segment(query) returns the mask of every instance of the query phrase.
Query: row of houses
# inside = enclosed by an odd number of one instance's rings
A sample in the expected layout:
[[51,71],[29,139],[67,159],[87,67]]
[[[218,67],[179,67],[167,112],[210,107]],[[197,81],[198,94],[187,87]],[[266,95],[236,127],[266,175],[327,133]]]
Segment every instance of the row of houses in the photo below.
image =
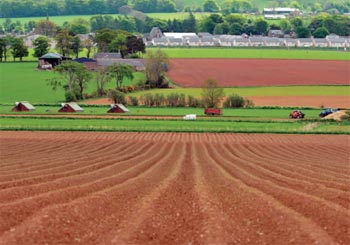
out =
[[228,35],[220,35],[204,36],[200,37],[196,35],[186,35],[186,34],[180,37],[177,35],[176,37],[172,36],[164,36],[150,40],[145,40],[146,46],[168,47],[173,46],[211,46],[234,47],[305,47],[318,47],[341,48],[346,48],[350,46],[350,38],[337,38],[333,39],[323,38],[289,38],[267,37],[257,36],[247,37]]

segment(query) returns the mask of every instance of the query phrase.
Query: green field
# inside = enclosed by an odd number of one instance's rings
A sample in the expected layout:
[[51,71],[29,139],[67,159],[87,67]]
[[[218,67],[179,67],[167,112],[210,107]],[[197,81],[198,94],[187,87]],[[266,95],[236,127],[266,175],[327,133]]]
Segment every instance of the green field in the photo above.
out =
[[242,121],[219,120],[215,121],[206,120],[190,121],[176,120],[124,119],[84,119],[68,118],[64,119],[42,118],[32,118],[0,117],[0,130],[27,130],[82,131],[119,131],[142,132],[218,132],[222,133],[226,132],[255,133],[301,133],[346,134],[350,133],[350,123],[343,123],[340,125],[334,122],[319,122],[315,128],[308,130],[304,128],[311,123],[306,121],[286,122]]
[[[120,114],[113,114],[107,113],[109,106],[92,106],[81,104],[84,112],[73,115],[79,115],[90,116],[94,115],[103,116],[121,116],[125,117],[132,116],[183,116],[187,114],[195,114],[200,117],[205,116],[203,108],[178,107],[158,107],[128,106],[130,113]],[[237,108],[223,109],[223,113],[221,117],[212,117],[213,120],[218,119],[222,120],[223,118],[238,119],[252,119],[256,118],[263,119],[287,119],[291,109],[279,108]],[[27,112],[12,112],[11,110],[14,104],[8,105],[0,105],[0,114],[27,115],[35,116],[36,115],[59,115],[64,117],[65,113],[58,113],[61,104],[57,104],[39,105],[35,105],[35,111]],[[318,119],[318,115],[321,110],[319,109],[313,109],[303,109],[307,119]]]
[[252,48],[198,48],[195,47],[191,48],[160,48],[171,58],[255,58],[260,59],[299,59],[322,60],[350,60],[350,52],[345,52],[341,50],[323,50],[301,49],[284,49]]
[[[48,81],[46,80],[55,76],[54,72],[46,71],[40,71],[36,70],[37,63],[29,62],[24,62],[22,63],[0,63],[0,73],[1,77],[0,82],[0,103],[13,103],[16,101],[29,101],[33,103],[52,103],[64,101],[64,91],[61,89],[54,91],[47,85]],[[133,82],[127,79],[126,78],[123,84],[126,85],[132,84],[144,79],[144,73],[135,73]],[[96,86],[93,78],[88,86],[87,92],[90,93],[96,90]],[[106,88],[114,88],[116,83],[110,82]]]
[[[60,89],[54,92],[47,84],[49,79],[56,75],[53,72],[36,70],[36,63],[28,62],[23,63],[0,63],[0,72],[1,76],[0,83],[0,104],[13,103],[16,101],[29,101],[32,103],[56,103],[64,100],[64,91]],[[234,93],[238,93],[242,96],[279,96],[298,95],[302,96],[341,95],[345,96],[350,94],[350,86],[287,86],[285,87],[249,87],[225,88],[225,94],[229,95]],[[176,92],[200,97],[201,92],[201,88],[175,88],[171,89],[161,89],[142,91],[126,95],[140,96],[145,93],[161,93],[165,95]],[[124,85],[132,84],[144,79],[144,73],[134,73],[135,77],[133,81],[125,80]],[[86,91],[90,93],[97,89],[93,78]],[[116,85],[111,81],[106,88],[112,88]]]
[[[50,16],[49,19],[57,25],[62,26],[65,22],[69,22],[75,19],[81,18],[82,19],[89,21],[91,17],[96,15],[72,15],[70,16]],[[152,18],[163,19],[163,20],[174,19],[184,19],[188,17],[190,13],[181,12],[178,12],[174,13],[151,13],[145,14],[148,16]],[[33,17],[13,18],[9,18],[14,22],[19,21],[23,24],[28,22],[30,21],[45,20],[47,16],[42,16],[44,17]],[[195,16],[198,21],[204,17],[209,15],[209,13],[194,13]],[[106,15],[111,16],[115,18],[121,15],[117,14],[108,14]],[[0,24],[3,24],[5,22],[6,18],[0,18]]]

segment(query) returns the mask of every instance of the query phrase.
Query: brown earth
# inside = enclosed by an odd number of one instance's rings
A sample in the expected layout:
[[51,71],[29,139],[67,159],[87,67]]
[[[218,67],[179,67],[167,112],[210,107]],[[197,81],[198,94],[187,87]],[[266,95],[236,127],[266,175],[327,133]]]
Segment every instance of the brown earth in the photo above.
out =
[[349,149],[350,135],[280,135],[258,134],[199,134],[177,133],[94,133],[72,132],[11,132],[1,131],[0,136],[0,244],[215,244],[245,243],[250,244],[350,244],[350,182]]
[[[318,108],[322,107],[343,108],[350,108],[350,96],[248,96],[248,98],[252,99],[256,107],[257,106],[299,106],[314,107]],[[106,97],[101,99],[92,100],[88,100],[84,103],[89,104],[109,105],[110,103]]]
[[230,87],[231,86],[266,86],[289,85],[350,85],[350,61],[334,61],[312,60],[306,60],[254,59],[171,59],[168,76],[179,85],[187,87],[201,87],[204,81],[211,78],[217,80],[220,86]]

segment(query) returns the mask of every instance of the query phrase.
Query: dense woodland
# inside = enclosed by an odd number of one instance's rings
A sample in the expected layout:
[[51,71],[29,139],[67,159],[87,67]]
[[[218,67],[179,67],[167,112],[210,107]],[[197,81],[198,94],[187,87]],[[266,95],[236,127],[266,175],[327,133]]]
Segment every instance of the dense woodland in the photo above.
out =
[[261,11],[262,1],[264,7],[294,7],[309,12],[327,12],[333,14],[340,14],[350,12],[350,0],[317,0],[313,1],[301,0],[272,0],[268,1],[258,0],[226,0],[228,1],[218,0],[193,1],[177,0],[43,0],[39,1],[33,0],[0,0],[0,18],[28,17],[41,16],[80,15],[109,14],[115,14],[119,13],[119,8],[128,5],[134,10],[146,13],[159,12],[175,12],[179,11],[208,12],[237,13],[255,13]]

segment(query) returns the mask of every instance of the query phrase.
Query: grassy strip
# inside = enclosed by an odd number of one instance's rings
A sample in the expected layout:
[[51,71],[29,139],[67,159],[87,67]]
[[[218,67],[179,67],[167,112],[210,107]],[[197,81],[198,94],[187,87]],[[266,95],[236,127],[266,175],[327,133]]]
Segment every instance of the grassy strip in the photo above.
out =
[[350,52],[345,52],[342,50],[326,50],[300,49],[294,48],[290,49],[274,48],[228,48],[224,47],[220,48],[214,48],[209,47],[205,48],[195,47],[189,48],[160,48],[171,58],[244,58],[267,59],[297,59],[320,60],[350,60]]
[[[108,106],[96,107],[84,107],[84,113],[77,113],[74,115],[88,115],[123,116],[125,117],[130,116],[183,116],[187,114],[195,114],[198,116],[206,116],[203,108],[175,107],[176,108],[158,107],[139,107],[127,106],[131,113],[119,114],[115,114],[107,113]],[[223,116],[217,118],[228,117],[258,118],[288,118],[289,114],[293,108],[239,108],[235,109],[223,109]],[[59,105],[53,106],[35,106],[37,110],[30,112],[11,112],[13,105],[2,106],[0,108],[0,114],[29,115],[64,115],[64,113],[57,113],[60,107]],[[303,109],[307,119],[316,119],[321,110],[319,109],[305,109]]]
[[332,134],[350,134],[350,123],[344,123],[340,125],[334,122],[320,122],[318,127],[308,130],[304,129],[308,122],[255,122],[223,121],[191,121],[169,120],[116,120],[94,119],[89,120],[79,119],[70,120],[66,119],[56,119],[48,118],[44,120],[40,119],[26,118],[3,118],[0,118],[0,130],[27,130],[58,131],[119,131],[142,132],[204,132],[227,133],[231,132],[250,133],[296,133],[300,134],[309,133]]

